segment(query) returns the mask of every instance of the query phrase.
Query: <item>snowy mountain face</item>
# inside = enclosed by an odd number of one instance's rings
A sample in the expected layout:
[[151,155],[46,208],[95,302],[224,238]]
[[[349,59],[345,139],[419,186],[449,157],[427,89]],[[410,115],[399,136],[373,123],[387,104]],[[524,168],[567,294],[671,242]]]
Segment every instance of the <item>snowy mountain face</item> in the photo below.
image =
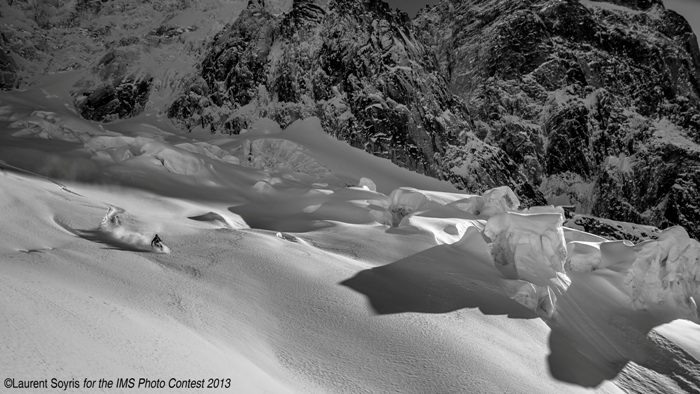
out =
[[284,127],[296,120],[312,116],[319,117],[324,128],[334,136],[356,147],[415,171],[452,182],[460,187],[477,192],[500,185],[511,185],[529,204],[545,202],[542,196],[530,186],[515,164],[502,150],[485,143],[474,135],[470,116],[464,101],[454,94],[439,67],[432,47],[424,45],[415,36],[416,30],[405,14],[391,10],[383,2],[338,0],[329,2],[295,1],[290,12],[276,16],[267,11],[262,2],[252,1],[236,21],[216,37],[189,88],[170,108],[168,115],[183,122],[189,128],[204,127],[216,132],[237,134],[261,117],[269,117]]
[[[135,116],[147,109],[164,114],[187,130],[237,135],[261,118],[271,118],[284,128],[296,120],[317,116],[327,133],[354,146],[407,168],[451,183],[475,194],[504,184],[514,188],[524,206],[551,204],[573,206],[574,213],[565,224],[612,238],[638,241],[655,237],[655,228],[681,224],[697,239],[700,123],[698,112],[700,51],[695,36],[682,16],[664,8],[660,1],[445,1],[424,10],[414,20],[378,1],[321,0],[271,1],[229,1],[165,0],[137,3],[121,0],[32,2],[15,0],[3,5],[1,82],[4,89],[31,85],[40,74],[80,69],[72,91],[72,104],[83,118],[103,122]],[[595,216],[649,226],[638,230],[598,220]]]
[[[696,39],[685,20],[656,1],[627,2],[445,1],[421,13],[414,21],[376,2],[333,1],[329,3],[296,0],[290,12],[274,17],[258,2],[250,2],[247,11],[215,39],[188,91],[172,105],[168,114],[191,128],[197,125],[234,135],[260,117],[269,117],[284,125],[302,117],[319,116],[326,131],[357,147],[406,167],[451,182],[460,188],[476,192],[499,185],[511,185],[526,205],[541,204],[543,195],[555,203],[575,205],[577,213],[656,226],[685,225],[697,238],[698,208],[698,89],[700,57]],[[601,224],[592,219],[577,221],[592,232]]]
[[[159,108],[172,102],[173,91],[181,91],[183,82],[199,61],[202,50],[225,25],[236,18],[245,7],[245,0],[152,0],[140,2],[125,0],[9,0],[0,4],[0,45],[3,50],[0,56],[0,85],[4,90],[34,86],[44,75],[76,70],[80,74],[71,91],[73,105],[84,119],[105,122],[137,115],[148,107]],[[278,12],[288,9],[291,3],[287,0],[270,0],[267,7]]]
[[698,208],[698,149],[700,122],[698,111],[700,56],[696,38],[686,21],[673,11],[665,10],[660,1],[521,1],[444,1],[421,14],[414,21],[421,42],[436,48],[441,69],[453,91],[467,102],[477,134],[485,142],[504,150],[530,182],[551,200],[576,205],[577,212],[618,220],[664,227],[682,223],[697,238]]

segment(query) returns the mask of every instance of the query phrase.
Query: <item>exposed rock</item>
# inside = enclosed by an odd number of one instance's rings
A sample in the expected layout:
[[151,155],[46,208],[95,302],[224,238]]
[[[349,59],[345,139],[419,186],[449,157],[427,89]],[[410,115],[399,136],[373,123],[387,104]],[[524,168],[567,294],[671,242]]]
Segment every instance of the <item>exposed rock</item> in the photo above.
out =
[[564,226],[570,228],[577,229],[603,237],[609,240],[626,240],[637,243],[658,238],[661,231],[657,228],[650,226],[638,225],[630,223],[608,220],[586,215],[574,215],[574,217],[566,220]]
[[[627,7],[634,9],[643,10],[647,10],[654,6],[663,6],[662,0],[606,0],[607,2]],[[601,2],[605,0],[592,0],[592,1]]]
[[478,192],[501,185],[509,185],[522,197],[525,205],[544,203],[543,196],[532,187],[518,165],[500,147],[487,145],[476,137],[465,102],[451,92],[431,49],[416,40],[415,29],[406,14],[391,10],[384,2],[337,0],[326,5],[319,1],[296,0],[289,12],[275,17],[260,3],[253,1],[235,22],[216,37],[202,64],[200,78],[195,79],[188,90],[170,107],[169,116],[180,120],[190,129],[199,126],[234,135],[260,117],[271,117],[283,127],[300,118],[317,115],[328,132],[356,147],[410,169],[435,177],[449,180],[459,187]]
[[12,89],[17,85],[18,81],[17,69],[17,65],[13,58],[6,52],[5,52],[4,48],[0,48],[0,89],[4,90],[8,90]]
[[142,112],[147,101],[148,97],[151,80],[147,79],[136,80],[126,79],[115,85],[108,84],[104,84],[93,90],[86,91],[76,98],[75,105],[83,118],[98,121],[108,121],[116,119],[132,117]]
[[113,50],[106,54],[93,69],[97,81],[86,79],[81,84],[86,86],[75,95],[75,106],[83,118],[98,121],[108,121],[116,119],[132,117],[142,112],[148,100],[152,79],[149,75],[142,76],[129,73],[129,67],[138,57],[137,53],[130,51]]
[[660,0],[618,0],[599,4],[591,1],[464,1],[445,0],[423,12],[414,21],[420,42],[436,49],[440,67],[451,89],[468,103],[478,136],[491,145],[501,147],[533,186],[554,197],[552,185],[562,185],[579,214],[592,214],[616,220],[665,227],[681,224],[695,237],[700,237],[698,209],[700,205],[698,165],[700,134],[700,57],[696,37],[685,20],[673,11],[665,10]]

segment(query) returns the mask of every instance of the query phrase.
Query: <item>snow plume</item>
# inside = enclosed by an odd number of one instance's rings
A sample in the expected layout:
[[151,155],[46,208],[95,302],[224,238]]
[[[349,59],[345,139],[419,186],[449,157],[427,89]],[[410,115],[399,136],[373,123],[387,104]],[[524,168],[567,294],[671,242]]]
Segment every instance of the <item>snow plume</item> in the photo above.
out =
[[129,229],[122,225],[119,215],[125,212],[124,210],[110,206],[108,212],[103,219],[97,230],[97,236],[102,242],[122,248],[126,249],[144,251],[154,251],[160,253],[170,253],[170,249],[164,244],[162,249],[151,247],[151,242],[152,238],[141,233]]

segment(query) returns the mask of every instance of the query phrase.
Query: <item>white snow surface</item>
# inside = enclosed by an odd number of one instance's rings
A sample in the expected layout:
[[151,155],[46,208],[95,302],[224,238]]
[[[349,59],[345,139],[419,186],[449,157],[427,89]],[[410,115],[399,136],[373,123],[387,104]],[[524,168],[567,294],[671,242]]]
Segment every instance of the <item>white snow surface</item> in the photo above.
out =
[[[237,139],[180,132],[155,113],[103,125],[81,120],[66,105],[71,78],[55,78],[24,92],[0,93],[0,334],[0,377],[18,380],[51,378],[67,379],[133,377],[193,379],[231,378],[230,393],[307,393],[622,392],[621,387],[664,387],[670,390],[698,388],[698,326],[685,295],[697,295],[697,242],[682,237],[679,229],[666,230],[657,241],[630,246],[562,227],[559,210],[549,207],[518,213],[516,196],[503,187],[476,197],[354,149],[325,135],[316,118],[298,122],[284,130],[264,121]],[[296,168],[327,168],[328,172],[299,173],[279,166],[267,169],[236,164],[245,143],[270,137],[295,143],[277,145],[288,158],[297,148],[319,165]],[[163,239],[170,253],[160,253],[149,246],[156,233]],[[669,371],[659,367],[676,361],[680,353],[688,369]],[[662,347],[651,339],[656,333],[669,340]],[[205,389],[181,389],[166,392],[211,392]],[[646,311],[634,306],[637,299],[644,299]],[[83,387],[70,392],[95,392]]]

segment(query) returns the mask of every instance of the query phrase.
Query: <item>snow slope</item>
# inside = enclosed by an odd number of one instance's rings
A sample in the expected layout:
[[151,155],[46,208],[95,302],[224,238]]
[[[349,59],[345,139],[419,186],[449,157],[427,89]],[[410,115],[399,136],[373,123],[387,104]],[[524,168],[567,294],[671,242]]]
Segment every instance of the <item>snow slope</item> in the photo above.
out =
[[[501,189],[473,197],[325,137],[312,118],[281,131],[268,124],[232,140],[217,140],[208,135],[180,134],[152,114],[104,125],[83,121],[64,105],[70,75],[24,92],[3,93],[0,97],[0,290],[0,376],[18,380],[56,377],[64,380],[133,377],[192,379],[231,378],[230,393],[330,393],[399,392],[404,393],[640,391],[694,391],[700,386],[697,325],[685,319],[654,329],[681,316],[683,311],[661,307],[636,309],[626,283],[633,262],[615,254],[618,264],[600,264],[590,270],[561,272],[568,258],[581,262],[581,256],[560,256],[555,274],[539,282],[538,267],[521,276],[499,266],[494,244],[483,229],[504,215],[555,218],[555,208],[515,214],[513,194]],[[247,141],[270,137],[295,142],[280,149],[300,149],[332,174],[312,174],[239,165]],[[572,242],[605,243],[601,238],[562,228],[559,220],[539,224],[555,234],[559,249]],[[146,242],[157,233],[171,249],[169,253],[155,253]],[[503,242],[501,251],[517,255],[528,243]],[[695,277],[687,276],[684,283],[696,297]]]

